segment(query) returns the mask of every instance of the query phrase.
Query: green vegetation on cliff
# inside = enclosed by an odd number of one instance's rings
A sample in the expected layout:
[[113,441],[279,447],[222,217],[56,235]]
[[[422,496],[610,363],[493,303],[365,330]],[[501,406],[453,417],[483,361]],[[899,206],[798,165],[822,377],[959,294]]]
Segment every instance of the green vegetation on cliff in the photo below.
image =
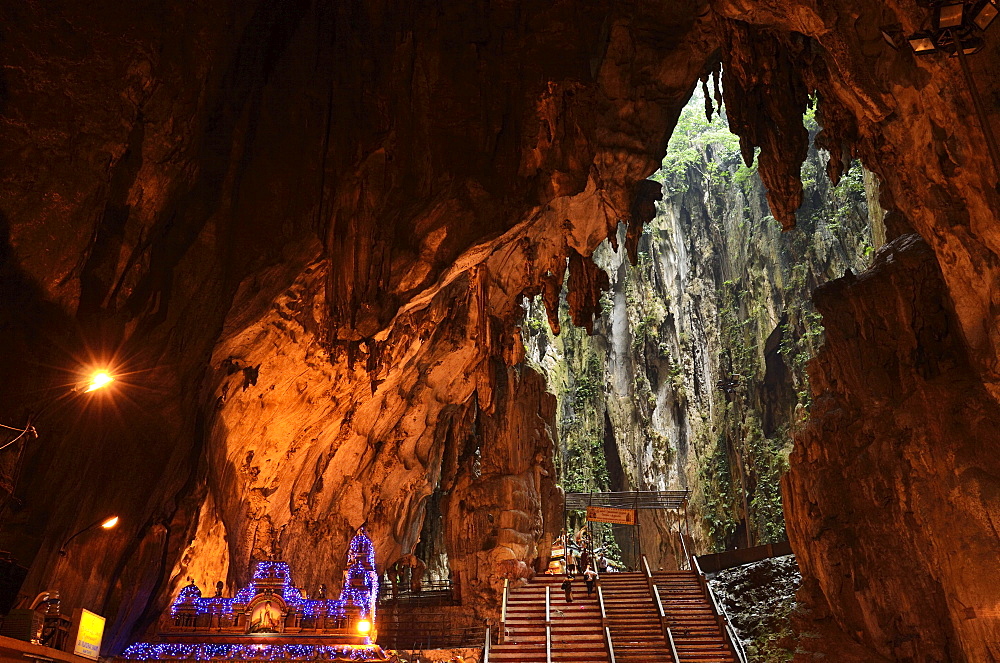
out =
[[[783,234],[769,212],[756,167],[743,164],[737,138],[729,132],[723,114],[706,120],[703,99],[697,94],[680,116],[661,169],[652,178],[663,185],[664,199],[640,240],[637,265],[632,266],[605,245],[594,256],[611,277],[612,288],[601,300],[603,316],[591,337],[567,324],[560,339],[549,332],[541,304],[529,304],[525,323],[528,357],[543,370],[560,402],[560,477],[567,490],[692,488],[693,530],[699,550],[718,550],[784,540],[780,485],[795,426],[809,416],[810,396],[806,366],[824,340],[821,320],[810,302],[811,293],[820,283],[866,267],[872,248],[861,168],[855,164],[835,187],[825,177],[825,156],[812,149],[802,171],[805,194],[796,229]],[[660,517],[642,543],[653,564],[670,565],[677,552],[670,517]],[[810,131],[818,130],[810,113],[805,119]]]

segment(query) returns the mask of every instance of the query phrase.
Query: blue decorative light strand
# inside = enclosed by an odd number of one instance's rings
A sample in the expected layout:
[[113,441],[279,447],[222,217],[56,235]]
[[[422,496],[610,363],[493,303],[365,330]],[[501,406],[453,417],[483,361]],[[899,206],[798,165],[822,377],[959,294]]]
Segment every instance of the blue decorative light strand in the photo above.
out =
[[316,660],[321,659],[332,660],[361,661],[384,660],[380,649],[373,645],[347,645],[257,644],[248,645],[238,644],[213,644],[147,643],[132,644],[121,656],[122,659],[140,661],[183,660],[214,660],[218,659],[241,660]]

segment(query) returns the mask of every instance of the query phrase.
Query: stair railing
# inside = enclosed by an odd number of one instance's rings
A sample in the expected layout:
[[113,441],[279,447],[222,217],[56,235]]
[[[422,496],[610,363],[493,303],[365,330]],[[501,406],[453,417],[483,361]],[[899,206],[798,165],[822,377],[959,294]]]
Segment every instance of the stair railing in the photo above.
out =
[[651,596],[653,595],[654,587],[652,574],[649,567],[647,558],[645,554],[641,555],[641,559],[646,581],[647,588]]
[[546,663],[552,663],[551,631],[552,627],[551,622],[551,586],[545,586],[545,625],[546,647]]
[[[672,633],[668,626],[667,631],[668,640],[671,651],[673,657],[674,663],[681,663],[676,647],[676,645]],[[486,660],[484,663],[488,663]]]
[[605,636],[609,657],[610,663],[616,663],[615,651],[613,646],[609,627],[605,626],[604,628]]
[[490,658],[491,640],[491,627],[487,624],[485,631],[485,638],[482,663],[489,663]]
[[641,557],[648,590],[652,598],[655,602],[662,633],[666,642],[670,643],[673,657],[673,663],[679,663],[673,643],[672,636],[666,618],[658,588],[654,583],[653,576],[650,569],[646,555],[644,553]]
[[609,657],[610,663],[616,663],[615,654],[608,622],[602,587],[598,585],[597,590],[598,601],[600,606],[601,622],[602,627],[605,637],[605,641]]
[[650,569],[647,558],[644,553],[641,557],[641,559],[645,576],[650,592],[652,592],[653,580],[653,576]]
[[669,627],[658,586],[652,585],[652,592],[655,599],[657,610],[664,636],[669,645],[673,659],[673,663],[680,663],[680,661],[671,629]]
[[505,578],[503,587],[501,613],[498,637],[498,644],[504,644],[506,632],[506,619],[509,584],[509,578]]
[[698,579],[709,599],[711,605],[724,636],[740,663],[747,663],[747,658],[740,639],[735,635],[725,611],[718,602],[711,587],[708,582],[706,576],[702,571],[698,562],[697,557],[691,557],[692,568],[695,572]]
[[687,543],[682,530],[678,532],[680,539],[684,556],[684,561],[686,565],[688,570],[692,569],[691,560],[691,556],[688,550]]

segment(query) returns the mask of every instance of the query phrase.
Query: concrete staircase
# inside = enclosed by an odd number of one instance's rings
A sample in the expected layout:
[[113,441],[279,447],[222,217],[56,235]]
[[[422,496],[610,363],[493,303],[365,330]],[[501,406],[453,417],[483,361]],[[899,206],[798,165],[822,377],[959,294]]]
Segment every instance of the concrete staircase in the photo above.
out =
[[[551,661],[562,663],[609,663],[605,645],[600,610],[595,596],[587,599],[583,580],[574,580],[574,603],[568,604],[560,587],[564,577],[540,575],[525,586],[514,590],[508,596],[504,643],[491,647],[489,663],[547,663],[546,638],[550,641]],[[550,634],[546,635],[545,602],[545,589],[550,589]]]
[[721,619],[714,612],[711,601],[697,573],[693,571],[676,571],[652,573],[652,581],[662,602],[666,623],[672,635],[679,659],[683,663],[735,663],[737,659],[728,642]]
[[[501,643],[490,647],[488,663],[740,663],[730,646],[722,619],[718,616],[698,574],[692,570],[662,573],[607,573],[600,579],[600,593],[588,598],[581,578],[574,580],[574,603],[567,603],[560,587],[564,577],[539,575],[525,586],[509,592],[506,607],[505,632]],[[549,592],[549,621],[546,620],[546,588]]]
[[654,599],[650,592],[645,573],[606,573],[601,577],[600,584],[606,608],[607,622],[617,663],[648,663],[652,661],[674,662],[661,622]]

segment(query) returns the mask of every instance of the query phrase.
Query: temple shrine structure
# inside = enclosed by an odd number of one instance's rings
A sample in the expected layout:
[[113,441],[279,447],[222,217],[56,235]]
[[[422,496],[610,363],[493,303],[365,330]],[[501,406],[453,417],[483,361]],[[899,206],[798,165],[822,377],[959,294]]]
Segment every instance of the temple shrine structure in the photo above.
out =
[[203,596],[201,589],[193,583],[183,587],[171,607],[171,624],[152,641],[134,643],[119,658],[124,661],[275,661],[341,661],[370,662],[395,660],[376,645],[376,609],[379,586],[372,541],[360,529],[351,541],[339,599],[326,599],[323,590],[317,598],[308,598],[293,583],[289,564],[275,560],[257,562],[252,581],[231,597],[223,597],[220,585],[215,596]]

